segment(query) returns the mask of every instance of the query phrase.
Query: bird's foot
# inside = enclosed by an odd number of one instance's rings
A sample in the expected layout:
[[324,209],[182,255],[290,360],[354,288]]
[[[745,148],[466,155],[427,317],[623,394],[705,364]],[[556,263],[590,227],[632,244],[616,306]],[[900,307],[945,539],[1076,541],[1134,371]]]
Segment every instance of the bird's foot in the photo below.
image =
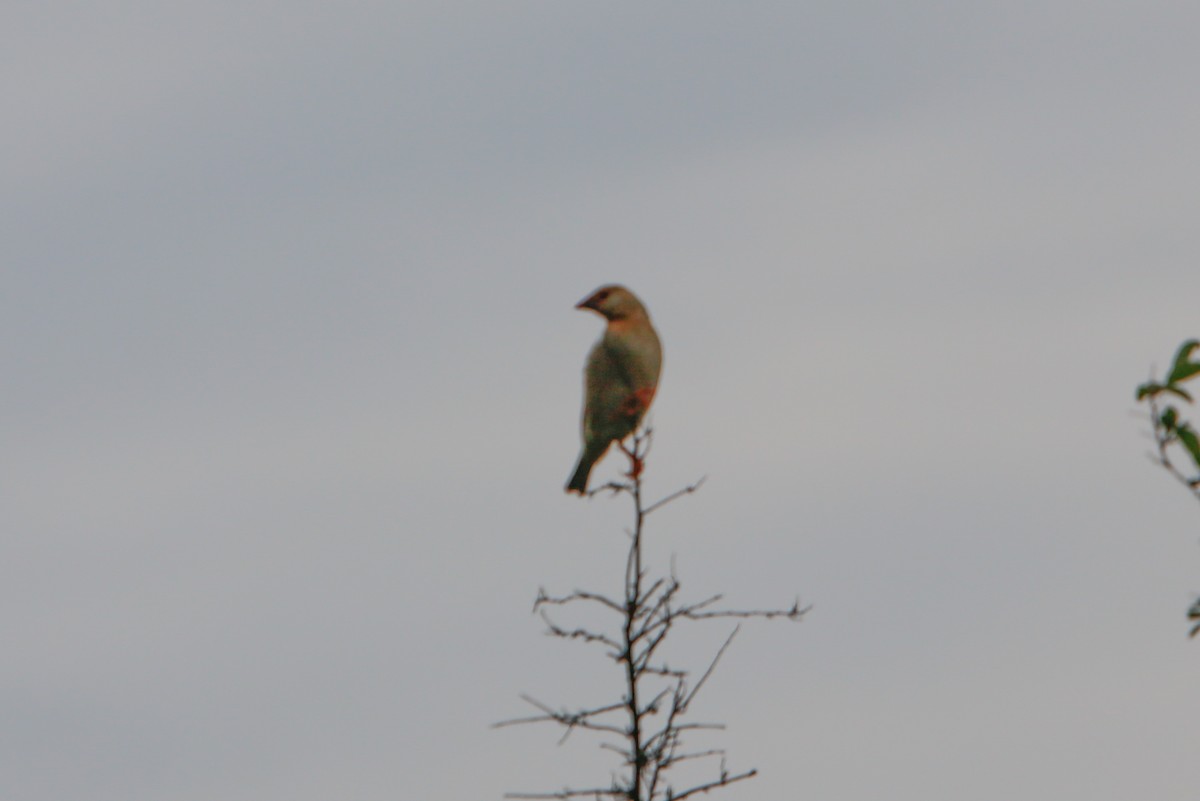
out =
[[619,449],[630,459],[630,471],[626,474],[628,478],[636,481],[640,476],[644,467],[644,462],[641,456],[635,451],[628,449],[622,440],[617,442]]

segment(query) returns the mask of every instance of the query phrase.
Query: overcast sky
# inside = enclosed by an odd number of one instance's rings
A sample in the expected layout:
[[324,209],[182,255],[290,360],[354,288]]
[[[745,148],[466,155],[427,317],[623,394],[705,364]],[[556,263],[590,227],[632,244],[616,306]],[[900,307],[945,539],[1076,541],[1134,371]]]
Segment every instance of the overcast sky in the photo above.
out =
[[[719,795],[739,799],[1195,801],[1200,642],[1187,640],[1184,612],[1200,588],[1200,506],[1151,462],[1132,388],[1200,329],[1200,47],[1200,7],[1191,2],[584,2],[112,3],[10,3],[0,15],[3,292],[0,296],[0,499],[0,797],[8,801],[456,801],[606,783],[614,762],[594,741],[536,727],[490,730],[492,722],[528,713],[521,692],[559,706],[615,699],[616,669],[588,647],[547,638],[530,608],[537,589],[619,591],[628,503],[561,492],[577,453],[582,361],[602,322],[571,307],[602,282],[626,282],[648,305],[666,349],[646,486],[657,497],[707,475],[705,487],[652,517],[647,558],[659,570],[674,556],[686,595],[724,592],[733,606],[814,605],[804,622],[748,624],[697,702],[697,715],[729,726],[703,743],[727,748],[729,768],[762,774]],[[714,651],[728,630],[716,624],[685,643],[680,662]],[[619,474],[611,456],[594,476]]]

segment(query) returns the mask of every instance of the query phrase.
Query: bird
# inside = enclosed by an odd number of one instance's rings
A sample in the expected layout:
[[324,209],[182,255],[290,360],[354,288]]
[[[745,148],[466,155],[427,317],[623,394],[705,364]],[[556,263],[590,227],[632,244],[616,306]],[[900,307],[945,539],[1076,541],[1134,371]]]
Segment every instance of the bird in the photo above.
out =
[[615,284],[601,286],[574,307],[595,312],[606,318],[606,329],[588,354],[584,370],[584,396],[581,426],[582,449],[575,469],[565,488],[566,492],[586,495],[589,475],[593,467],[605,454],[613,442],[621,442],[636,429],[655,397],[662,365],[662,350],[658,335],[643,304],[628,288]]

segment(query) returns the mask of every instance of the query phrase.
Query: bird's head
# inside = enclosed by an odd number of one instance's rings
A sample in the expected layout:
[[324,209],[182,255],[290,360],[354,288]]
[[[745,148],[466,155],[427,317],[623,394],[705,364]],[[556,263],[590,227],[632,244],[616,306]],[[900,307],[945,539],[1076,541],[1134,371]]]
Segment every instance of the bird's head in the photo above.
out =
[[640,314],[645,315],[645,310],[638,298],[628,289],[619,285],[606,285],[598,289],[585,299],[576,305],[576,309],[586,309],[594,311],[610,320],[625,319]]

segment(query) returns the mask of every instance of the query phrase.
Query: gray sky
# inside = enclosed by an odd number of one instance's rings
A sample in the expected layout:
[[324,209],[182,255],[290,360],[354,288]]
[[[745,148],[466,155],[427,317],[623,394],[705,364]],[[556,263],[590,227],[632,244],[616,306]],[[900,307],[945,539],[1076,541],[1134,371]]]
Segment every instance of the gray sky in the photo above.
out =
[[[582,736],[558,748],[553,728],[489,730],[491,722],[526,713],[519,692],[564,705],[612,695],[613,670],[587,648],[548,639],[529,610],[537,589],[619,589],[626,504],[562,494],[577,447],[581,364],[601,324],[571,306],[601,282],[625,281],[647,302],[667,353],[647,484],[658,496],[708,474],[706,487],[652,518],[650,558],[661,569],[674,553],[687,593],[724,592],[734,606],[815,605],[804,623],[748,625],[701,698],[699,715],[724,722],[730,769],[758,767],[761,777],[724,791],[722,799],[1193,801],[1200,779],[1195,757],[1200,644],[1187,640],[1183,612],[1200,586],[1200,507],[1150,463],[1131,389],[1198,329],[1200,6],[1185,2],[541,3],[114,3],[11,4],[1,15],[4,290],[0,303],[3,558],[0,562],[0,797],[14,801],[281,801],[499,798],[503,792],[605,783],[612,760]],[[688,641],[679,659],[710,652],[726,634],[719,625]]]

